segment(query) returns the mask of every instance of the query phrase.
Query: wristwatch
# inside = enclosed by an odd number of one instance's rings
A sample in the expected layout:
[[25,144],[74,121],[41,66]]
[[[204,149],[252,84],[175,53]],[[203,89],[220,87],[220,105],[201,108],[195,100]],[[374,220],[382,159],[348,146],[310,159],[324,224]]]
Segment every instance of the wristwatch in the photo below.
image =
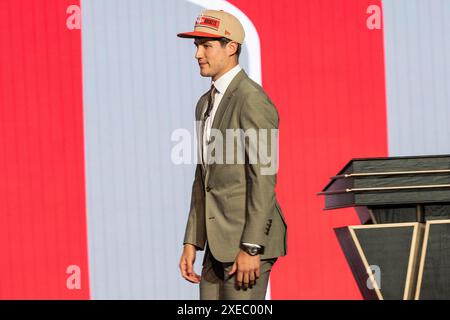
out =
[[240,248],[247,253],[252,256],[255,256],[259,254],[263,251],[263,249],[262,247],[254,246],[249,245],[241,244]]

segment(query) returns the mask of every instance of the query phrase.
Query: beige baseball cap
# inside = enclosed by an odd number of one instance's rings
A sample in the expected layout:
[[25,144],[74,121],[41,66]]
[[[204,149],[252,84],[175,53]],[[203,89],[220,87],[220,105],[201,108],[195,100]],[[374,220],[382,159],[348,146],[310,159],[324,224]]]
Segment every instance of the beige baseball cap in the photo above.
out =
[[204,10],[197,18],[193,32],[188,32],[180,33],[176,36],[183,38],[196,38],[201,37],[216,38],[220,38],[224,37],[242,44],[245,37],[245,33],[242,25],[238,19],[233,15],[222,10],[219,11],[215,10]]

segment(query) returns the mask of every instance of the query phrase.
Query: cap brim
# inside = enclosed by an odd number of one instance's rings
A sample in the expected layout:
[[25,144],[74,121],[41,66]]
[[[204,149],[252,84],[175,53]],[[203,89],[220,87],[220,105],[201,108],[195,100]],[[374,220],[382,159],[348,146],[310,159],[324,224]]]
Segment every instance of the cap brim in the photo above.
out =
[[177,34],[178,37],[183,38],[200,38],[198,37],[205,38],[222,38],[223,36],[208,33],[204,32],[194,31],[196,32],[189,32],[181,33]]

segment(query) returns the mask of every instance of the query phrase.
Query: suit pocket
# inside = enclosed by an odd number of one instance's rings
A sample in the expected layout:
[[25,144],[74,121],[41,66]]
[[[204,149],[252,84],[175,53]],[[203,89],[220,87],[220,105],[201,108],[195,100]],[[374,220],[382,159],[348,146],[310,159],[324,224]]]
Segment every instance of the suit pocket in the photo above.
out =
[[245,196],[245,191],[241,191],[243,192],[237,192],[228,194],[227,196],[227,200],[239,197],[241,197]]
[[227,214],[231,214],[239,212],[245,213],[245,205],[246,197],[245,193],[239,193],[235,194],[231,194],[229,197],[228,195],[226,202],[225,207]]

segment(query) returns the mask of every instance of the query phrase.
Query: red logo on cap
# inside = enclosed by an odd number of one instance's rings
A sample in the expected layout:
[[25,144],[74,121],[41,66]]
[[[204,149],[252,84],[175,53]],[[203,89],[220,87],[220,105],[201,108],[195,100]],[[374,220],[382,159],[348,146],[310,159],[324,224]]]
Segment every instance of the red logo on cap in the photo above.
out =
[[212,28],[213,29],[218,30],[221,20],[213,17],[207,16],[199,16],[196,21],[195,27],[201,26],[202,27]]

